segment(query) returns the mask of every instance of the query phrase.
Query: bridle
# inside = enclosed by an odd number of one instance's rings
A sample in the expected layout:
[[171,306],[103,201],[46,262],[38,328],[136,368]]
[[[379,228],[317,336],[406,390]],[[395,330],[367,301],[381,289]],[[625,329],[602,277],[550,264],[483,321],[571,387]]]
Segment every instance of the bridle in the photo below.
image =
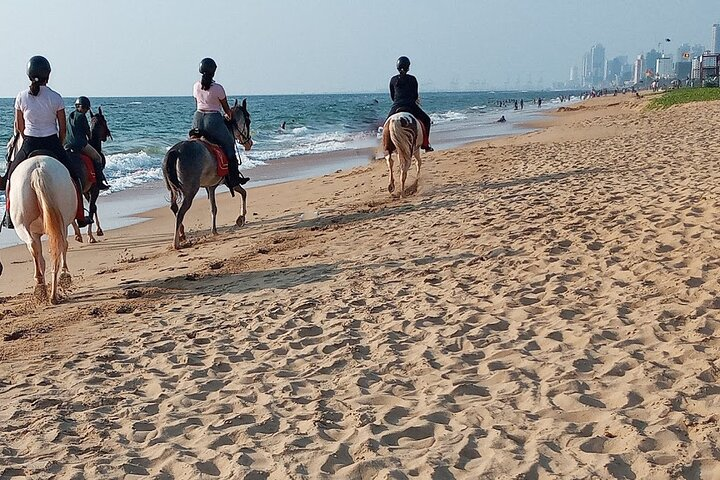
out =
[[[244,132],[239,128],[237,123],[234,118],[231,120],[233,132],[237,131],[239,137],[239,142],[244,145],[252,141],[252,137],[249,129],[246,122],[245,122],[246,132]],[[245,120],[246,116],[244,111],[243,118]]]

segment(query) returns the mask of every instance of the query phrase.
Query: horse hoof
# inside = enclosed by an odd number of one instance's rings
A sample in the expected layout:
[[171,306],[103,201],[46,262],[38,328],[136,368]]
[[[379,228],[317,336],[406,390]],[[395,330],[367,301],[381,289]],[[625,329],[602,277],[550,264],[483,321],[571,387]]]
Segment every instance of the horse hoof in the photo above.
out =
[[212,232],[211,232],[213,236],[215,236],[219,235],[217,230],[212,230]]
[[82,243],[83,243],[83,240],[82,235],[78,235],[80,234],[77,235],[76,234],[74,238],[77,242]]
[[37,302],[42,304],[46,304],[48,301],[48,296],[46,287],[43,283],[43,285],[36,285],[34,291],[34,297]]
[[395,190],[395,188],[394,184],[389,184],[388,187],[388,192],[391,193]]
[[88,242],[92,244],[97,243],[97,241],[94,237],[90,237]]
[[245,225],[246,219],[245,221],[245,216],[241,216],[236,219],[236,224],[238,227],[242,227]]
[[97,231],[97,235],[100,236],[104,236],[104,233],[102,229],[98,228]]
[[67,272],[62,272],[59,277],[58,281],[59,285],[62,289],[66,289],[70,287],[72,283],[72,279],[71,275]]

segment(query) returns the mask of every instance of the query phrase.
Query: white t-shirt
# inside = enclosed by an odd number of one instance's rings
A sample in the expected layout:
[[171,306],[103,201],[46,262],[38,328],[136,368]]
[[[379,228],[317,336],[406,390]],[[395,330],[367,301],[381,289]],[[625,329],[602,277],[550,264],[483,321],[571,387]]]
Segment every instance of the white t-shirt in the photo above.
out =
[[61,95],[46,86],[41,86],[37,96],[31,95],[29,89],[20,92],[16,98],[15,103],[15,109],[22,111],[25,123],[24,136],[41,137],[47,137],[53,135],[58,134],[57,117],[57,112],[64,109],[64,104]]
[[193,95],[197,102],[197,110],[207,112],[222,112],[223,110],[220,100],[225,99],[226,96],[224,88],[218,83],[213,83],[208,90],[202,90],[201,82],[197,81],[194,85],[193,90]]

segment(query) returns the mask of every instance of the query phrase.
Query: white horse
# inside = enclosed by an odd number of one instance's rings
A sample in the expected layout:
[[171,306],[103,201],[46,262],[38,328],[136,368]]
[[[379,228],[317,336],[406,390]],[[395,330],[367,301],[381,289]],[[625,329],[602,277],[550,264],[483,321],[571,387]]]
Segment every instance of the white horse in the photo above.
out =
[[53,262],[53,273],[51,295],[52,304],[58,303],[58,273],[62,269],[60,280],[64,285],[70,282],[66,259],[68,245],[67,238],[67,228],[73,222],[77,206],[77,196],[75,188],[67,169],[57,160],[49,156],[39,155],[25,160],[14,170],[9,183],[9,209],[10,217],[15,226],[15,230],[22,241],[26,244],[34,259],[36,287],[35,294],[40,301],[48,301],[44,275],[45,271],[45,261],[43,255],[41,238],[44,233],[49,236],[49,246]]
[[399,112],[389,117],[386,121],[383,128],[382,144],[389,171],[389,179],[388,190],[391,194],[395,188],[395,181],[393,171],[393,162],[392,153],[397,151],[400,169],[400,199],[404,196],[406,178],[413,158],[415,157],[418,180],[421,166],[420,147],[423,140],[423,132],[421,124],[412,114],[405,112]]

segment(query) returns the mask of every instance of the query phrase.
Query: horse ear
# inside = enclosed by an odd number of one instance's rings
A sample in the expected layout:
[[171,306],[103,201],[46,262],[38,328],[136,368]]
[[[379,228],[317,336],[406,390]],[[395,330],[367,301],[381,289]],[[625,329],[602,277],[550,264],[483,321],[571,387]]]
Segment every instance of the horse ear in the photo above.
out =
[[237,107],[238,103],[237,99],[234,100],[233,108]]
[[98,108],[98,112],[101,116],[103,114],[102,111],[102,109],[100,105]]
[[245,98],[242,103],[242,108],[245,109],[247,108],[247,99]]

